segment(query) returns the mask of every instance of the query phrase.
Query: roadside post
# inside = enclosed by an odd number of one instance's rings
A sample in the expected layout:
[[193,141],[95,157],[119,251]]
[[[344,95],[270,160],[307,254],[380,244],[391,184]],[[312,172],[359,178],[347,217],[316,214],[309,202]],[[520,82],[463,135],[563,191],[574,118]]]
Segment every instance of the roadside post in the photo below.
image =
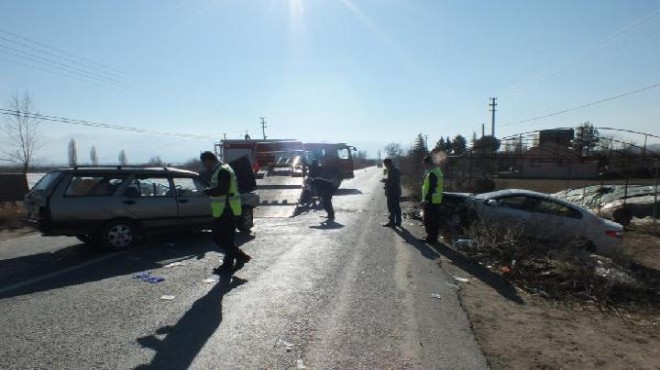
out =
[[652,211],[653,219],[653,223],[655,226],[657,222],[658,194],[658,161],[657,156],[654,160],[655,174],[654,196],[654,201]]

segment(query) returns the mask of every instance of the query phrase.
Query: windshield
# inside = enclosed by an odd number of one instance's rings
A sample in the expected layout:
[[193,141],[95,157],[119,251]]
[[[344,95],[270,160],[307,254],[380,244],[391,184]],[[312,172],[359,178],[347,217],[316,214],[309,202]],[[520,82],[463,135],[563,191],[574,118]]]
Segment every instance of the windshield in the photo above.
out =
[[54,172],[50,172],[45,175],[36,183],[32,189],[33,192],[42,192],[49,188],[59,176],[62,173],[58,171],[52,171]]

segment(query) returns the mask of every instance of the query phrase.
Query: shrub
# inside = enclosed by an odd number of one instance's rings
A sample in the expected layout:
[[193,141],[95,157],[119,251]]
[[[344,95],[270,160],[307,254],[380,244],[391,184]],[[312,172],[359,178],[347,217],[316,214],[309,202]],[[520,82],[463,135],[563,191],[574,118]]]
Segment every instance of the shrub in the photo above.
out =
[[21,219],[25,216],[24,211],[22,206],[17,203],[13,202],[0,202],[0,230],[4,229],[8,229],[17,228],[21,226]]

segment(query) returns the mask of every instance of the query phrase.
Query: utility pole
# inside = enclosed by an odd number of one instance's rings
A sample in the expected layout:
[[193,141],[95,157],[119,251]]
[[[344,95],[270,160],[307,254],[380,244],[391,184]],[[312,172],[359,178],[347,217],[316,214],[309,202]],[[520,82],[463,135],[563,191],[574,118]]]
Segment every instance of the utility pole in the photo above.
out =
[[261,121],[262,130],[263,134],[263,139],[266,140],[267,138],[265,131],[266,126],[265,117],[260,117]]
[[489,105],[491,108],[490,113],[491,111],[491,136],[495,137],[495,115],[497,103],[496,102],[497,97],[491,97],[490,99],[491,103]]
[[484,137],[485,135],[485,123],[482,123],[481,126],[481,137]]

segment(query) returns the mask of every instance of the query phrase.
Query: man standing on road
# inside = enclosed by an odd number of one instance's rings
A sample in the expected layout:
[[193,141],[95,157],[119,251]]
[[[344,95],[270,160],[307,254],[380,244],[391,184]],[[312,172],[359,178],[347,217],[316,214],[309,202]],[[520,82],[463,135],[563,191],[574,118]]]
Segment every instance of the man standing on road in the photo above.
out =
[[385,184],[385,193],[387,201],[387,206],[389,214],[389,221],[381,226],[388,227],[401,227],[401,210],[400,206],[401,186],[400,182],[401,178],[401,172],[399,168],[394,165],[392,159],[387,158],[382,162],[387,171],[387,178],[383,180]]
[[443,174],[440,168],[433,162],[433,158],[428,154],[423,161],[424,166],[427,172],[422,187],[422,198],[421,207],[424,213],[424,223],[427,235],[422,241],[430,243],[436,243],[438,238],[440,219],[440,206],[443,194]]
[[327,213],[328,222],[333,222],[335,219],[334,209],[332,203],[332,198],[337,189],[334,183],[329,179],[324,177],[323,170],[324,169],[320,164],[318,160],[314,160],[310,166],[308,175],[310,179],[312,187],[320,199],[324,209]]
[[241,216],[242,212],[241,199],[236,176],[232,168],[227,164],[223,164],[219,161],[214,153],[207,151],[200,154],[200,159],[206,170],[212,174],[209,188],[204,190],[205,194],[210,195],[213,220],[213,238],[216,244],[223,250],[225,254],[222,265],[214,270],[215,274],[230,273],[243,267],[252,258],[236,247],[235,238],[236,218]]

